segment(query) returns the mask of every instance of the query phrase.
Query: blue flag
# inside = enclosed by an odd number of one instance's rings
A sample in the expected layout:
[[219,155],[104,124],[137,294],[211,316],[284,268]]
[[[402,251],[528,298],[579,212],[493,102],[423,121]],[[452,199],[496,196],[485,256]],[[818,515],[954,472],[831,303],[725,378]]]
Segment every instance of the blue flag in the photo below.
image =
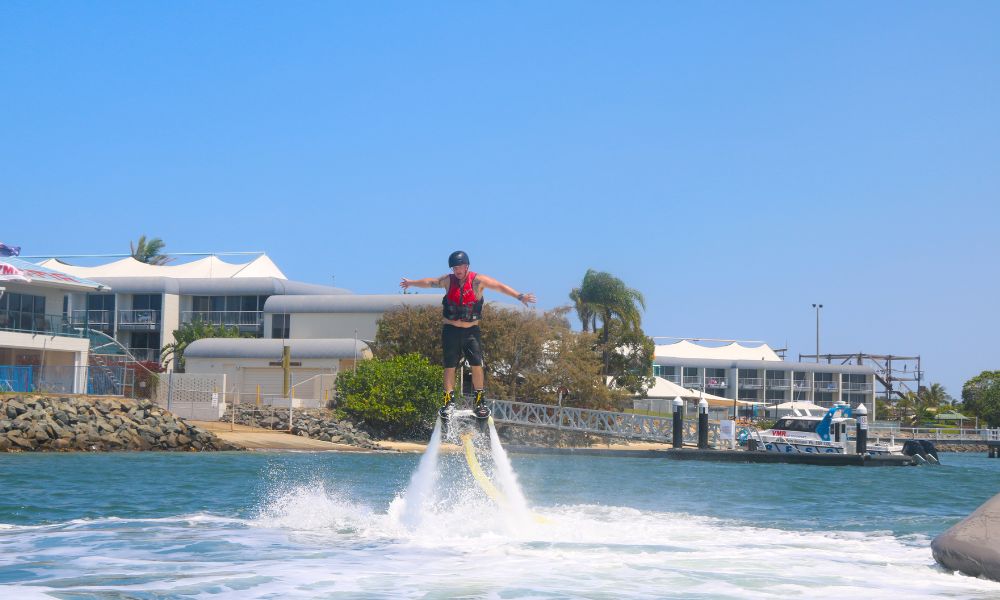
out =
[[21,249],[19,246],[9,246],[1,242],[0,243],[0,256],[10,257],[11,256],[19,256]]

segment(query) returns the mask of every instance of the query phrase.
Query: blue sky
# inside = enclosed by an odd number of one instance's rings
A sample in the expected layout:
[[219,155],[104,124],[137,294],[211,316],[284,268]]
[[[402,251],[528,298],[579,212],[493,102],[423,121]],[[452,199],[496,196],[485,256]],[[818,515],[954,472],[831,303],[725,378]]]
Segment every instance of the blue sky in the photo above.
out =
[[173,252],[265,250],[292,279],[340,286],[361,293],[396,293],[399,278],[442,275],[452,249],[469,251],[475,269],[537,294],[543,309],[564,304],[588,267],[612,272],[645,294],[647,334],[764,340],[797,356],[815,348],[813,302],[823,302],[821,351],[921,354],[929,381],[941,382],[957,397],[966,378],[998,367],[998,191],[1000,187],[1000,2],[506,2],[502,3],[194,2],[0,3],[0,193],[7,211],[0,241],[22,246],[25,254],[125,253],[139,234],[162,237]]

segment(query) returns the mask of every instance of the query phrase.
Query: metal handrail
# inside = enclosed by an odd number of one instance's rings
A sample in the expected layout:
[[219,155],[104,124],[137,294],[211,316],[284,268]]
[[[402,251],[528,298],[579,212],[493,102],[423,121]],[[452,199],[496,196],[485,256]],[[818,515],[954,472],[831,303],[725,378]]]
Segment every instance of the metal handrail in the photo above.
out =
[[181,323],[185,324],[199,321],[207,324],[216,325],[226,325],[249,326],[259,327],[263,325],[263,311],[181,311]]
[[682,380],[684,387],[702,387],[702,381],[701,377],[697,376],[684,376]]
[[763,383],[763,378],[739,378],[739,387],[746,389],[758,389],[762,387]]
[[836,391],[838,388],[838,383],[835,381],[814,381],[813,388],[818,391]]
[[989,441],[993,431],[999,430],[981,429],[959,429],[958,433],[951,433],[946,430],[957,429],[952,427],[932,428],[917,428],[889,427],[876,425],[869,428],[869,437],[892,435],[899,438],[912,439],[918,439],[923,438],[945,440]]
[[151,362],[160,362],[161,351],[159,349],[151,348],[128,348],[129,352],[136,361]]
[[72,311],[71,318],[74,325],[106,326],[110,327],[113,323],[111,316],[113,312],[109,310],[91,309],[77,309]]
[[872,385],[868,383],[843,382],[842,387],[843,391],[870,392],[872,389]]
[[0,310],[0,330],[37,334],[45,334],[66,337],[84,337],[83,331],[74,327],[66,316],[53,314],[29,313],[9,310]]
[[153,309],[120,309],[118,312],[118,321],[119,325],[146,325],[153,326],[159,324],[160,320],[160,311]]
[[706,377],[705,384],[707,388],[728,388],[728,379],[725,377]]
[[[493,400],[493,419],[498,422],[582,432],[631,439],[666,443],[672,441],[672,416],[658,416],[585,409],[499,400]],[[684,424],[684,443],[697,444],[697,421],[687,419]],[[717,442],[719,438],[719,423],[709,423],[709,437]]]
[[806,379],[794,379],[792,385],[793,385],[793,389],[800,390],[810,389],[811,385],[810,381]]
[[765,378],[765,388],[776,390],[789,389],[791,385],[791,380],[787,379],[777,379]]

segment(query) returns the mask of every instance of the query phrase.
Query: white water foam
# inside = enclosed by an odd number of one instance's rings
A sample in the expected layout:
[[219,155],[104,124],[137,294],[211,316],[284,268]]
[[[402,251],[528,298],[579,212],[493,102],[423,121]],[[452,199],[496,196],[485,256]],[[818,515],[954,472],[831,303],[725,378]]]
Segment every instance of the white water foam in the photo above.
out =
[[518,517],[526,519],[530,517],[530,513],[527,502],[517,481],[517,477],[502,445],[491,418],[489,424],[489,434],[491,454],[495,465],[494,469],[502,489],[510,504],[513,511]]
[[441,432],[442,426],[441,419],[438,418],[428,445],[419,462],[417,470],[412,476],[408,487],[403,496],[396,498],[390,506],[390,517],[407,527],[414,527],[419,526],[426,507],[433,494],[434,489],[439,477],[437,464],[441,443]]
[[[41,574],[31,581],[36,590],[102,597],[112,588],[123,595],[175,597],[181,595],[229,599],[335,597],[339,594],[377,598],[421,597],[588,598],[842,598],[846,597],[967,598],[985,599],[1000,596],[1000,584],[945,572],[935,567],[924,537],[901,540],[885,533],[801,532],[749,526],[713,518],[611,506],[575,505],[546,508],[547,523],[529,529],[507,530],[485,506],[458,505],[450,522],[430,520],[431,527],[400,528],[387,513],[377,513],[333,494],[302,488],[295,499],[280,496],[261,511],[266,515],[240,526],[219,519],[159,521],[144,524],[98,519],[91,530],[54,530],[12,543],[0,536],[0,567],[20,559],[36,565]],[[0,582],[0,598],[8,591]],[[305,502],[317,503],[309,512]]]

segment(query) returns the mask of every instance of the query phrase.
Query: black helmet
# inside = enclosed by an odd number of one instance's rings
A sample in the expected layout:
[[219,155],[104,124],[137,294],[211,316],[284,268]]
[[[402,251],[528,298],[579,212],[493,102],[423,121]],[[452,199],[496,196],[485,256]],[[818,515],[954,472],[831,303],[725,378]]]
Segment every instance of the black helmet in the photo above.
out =
[[463,251],[458,250],[452,253],[449,257],[448,262],[449,268],[464,264],[469,266],[470,262],[468,255]]

